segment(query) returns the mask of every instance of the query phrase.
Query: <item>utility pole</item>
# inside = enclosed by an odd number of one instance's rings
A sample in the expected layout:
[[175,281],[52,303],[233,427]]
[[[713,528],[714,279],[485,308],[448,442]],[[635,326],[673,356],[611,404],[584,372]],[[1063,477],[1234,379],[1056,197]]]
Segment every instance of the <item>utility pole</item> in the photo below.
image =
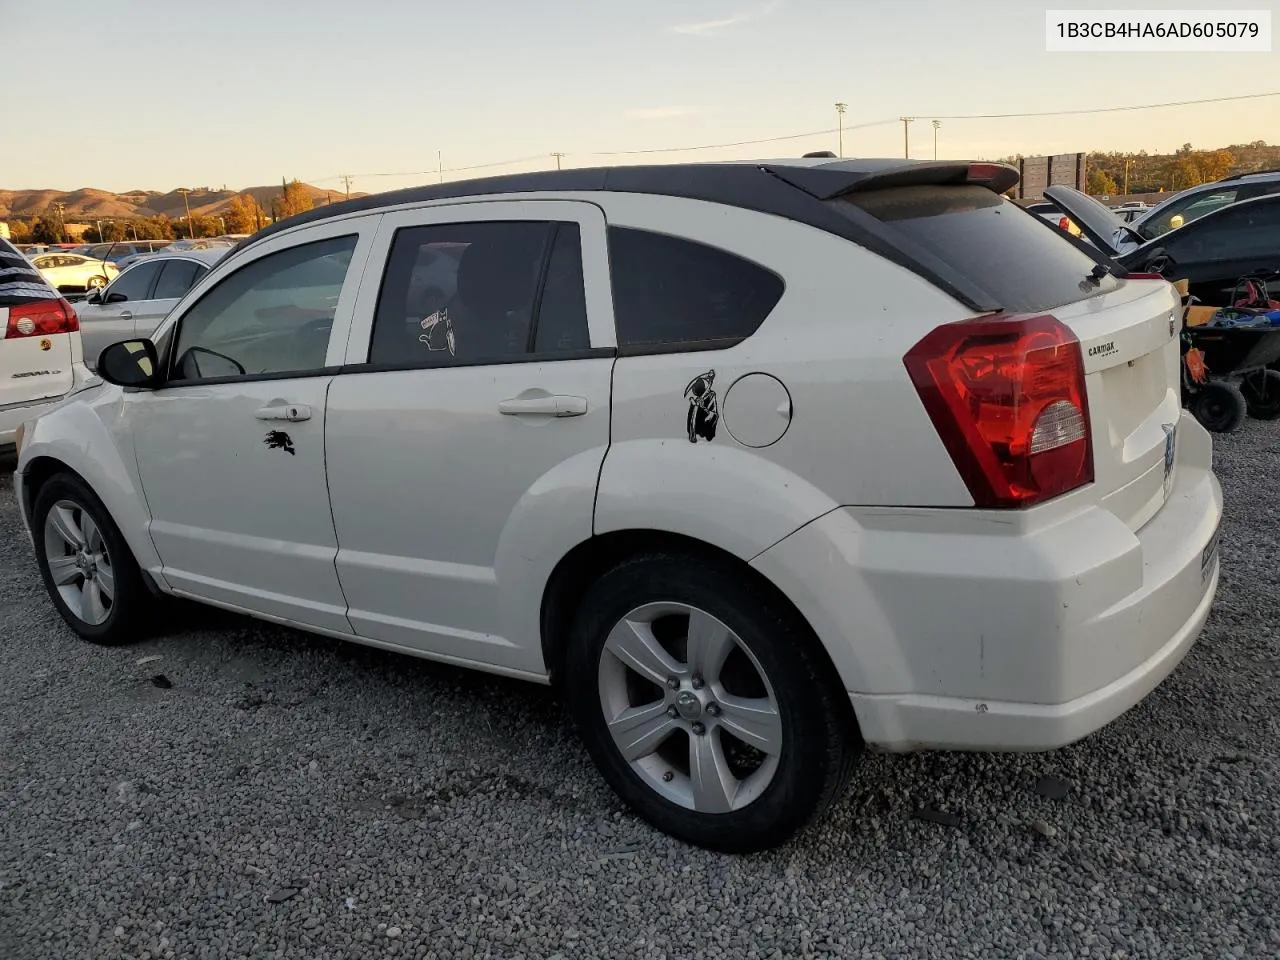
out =
[[350,191],[351,183],[353,179],[352,175],[344,174],[338,178],[342,180],[345,186],[346,199],[350,199]]
[[904,158],[910,159],[909,144],[909,124],[914,121],[914,117],[905,117],[900,118],[904,127]]
[[1129,177],[1130,167],[1133,162],[1131,158],[1126,158],[1124,162],[1124,186],[1123,184],[1124,195],[1127,197],[1129,193]]
[[186,188],[180,188],[184,198],[184,207],[186,212],[186,216],[189,238],[194,238],[195,234],[194,224],[192,220],[189,205],[189,201],[188,196],[190,191]]
[[843,117],[847,110],[848,104],[844,102],[837,102],[835,105],[838,121],[838,156],[843,159]]
[[567,155],[562,152],[553,152],[552,155],[556,160],[557,171],[562,169],[562,159]]
[[66,235],[64,215],[65,204],[59,200],[52,205],[58,210],[59,230],[59,243],[66,242]]
[[941,125],[941,121],[935,119],[931,121],[933,129],[933,158],[935,161],[938,159],[937,144],[938,131]]
[[443,184],[443,178],[442,151],[438,150],[437,154],[438,158],[438,182]]

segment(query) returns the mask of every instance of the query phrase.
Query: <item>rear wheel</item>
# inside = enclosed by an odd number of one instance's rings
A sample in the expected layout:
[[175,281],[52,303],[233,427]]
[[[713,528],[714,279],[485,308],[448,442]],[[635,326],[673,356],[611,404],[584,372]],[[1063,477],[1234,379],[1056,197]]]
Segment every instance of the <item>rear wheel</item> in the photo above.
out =
[[106,286],[107,280],[105,276],[94,276],[89,279],[87,283],[87,289],[98,289]]
[[861,747],[846,694],[815,640],[791,610],[745,581],[740,571],[679,556],[653,554],[635,558],[604,574],[586,593],[575,626],[565,668],[566,694],[587,747],[611,787],[642,817],[665,832],[697,845],[730,852],[751,852],[779,845],[824,811],[841,791]]
[[1280,371],[1265,369],[1247,375],[1243,380],[1241,390],[1246,402],[1248,415],[1254,418],[1264,420],[1273,420],[1280,417]]
[[1224,381],[1212,381],[1198,387],[1192,399],[1191,409],[1194,416],[1207,430],[1220,433],[1232,432],[1239,429],[1246,416],[1247,408],[1245,397],[1235,385]]
[[94,643],[112,645],[139,639],[149,598],[137,564],[121,534],[100,501],[80,479],[64,472],[49,479],[36,494],[32,519],[33,539],[41,574],[52,601],[65,621],[81,638]]

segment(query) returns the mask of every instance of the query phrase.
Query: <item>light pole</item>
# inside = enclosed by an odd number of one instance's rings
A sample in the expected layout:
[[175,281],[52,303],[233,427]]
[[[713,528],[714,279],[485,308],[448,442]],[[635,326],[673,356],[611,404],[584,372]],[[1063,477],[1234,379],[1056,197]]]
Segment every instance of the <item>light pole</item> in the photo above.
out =
[[900,118],[904,126],[904,158],[910,159],[909,146],[909,124],[916,118],[904,116]]
[[838,156],[843,159],[843,117],[847,110],[848,104],[844,102],[838,102],[835,104],[838,120]]
[[194,238],[194,230],[189,207],[189,201],[188,196],[190,191],[186,188],[180,188],[184,198],[184,205],[186,212],[186,218],[189,235],[189,238]]
[[933,158],[936,162],[938,156],[937,151],[937,143],[938,131],[941,125],[941,121],[934,119],[936,120],[932,120],[933,134]]

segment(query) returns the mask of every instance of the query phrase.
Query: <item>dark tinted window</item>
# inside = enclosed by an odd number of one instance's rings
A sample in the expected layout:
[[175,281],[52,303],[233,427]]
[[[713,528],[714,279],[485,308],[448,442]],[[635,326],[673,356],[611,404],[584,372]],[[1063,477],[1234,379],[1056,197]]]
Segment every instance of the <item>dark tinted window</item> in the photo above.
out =
[[[405,228],[397,232],[388,261],[375,320],[369,358],[372,363],[439,365],[483,363],[531,354],[531,340],[546,355],[587,346],[580,246],[577,225],[540,222],[478,222]],[[540,312],[538,293],[545,277],[545,294]]]
[[151,287],[159,271],[161,264],[155,263],[143,263],[124,272],[109,287],[106,298],[108,302],[138,301],[148,299]]
[[1163,241],[1165,248],[1175,261],[1185,263],[1202,260],[1216,260],[1260,257],[1258,267],[1273,267],[1280,263],[1280,201],[1266,200],[1241,204],[1212,217],[1187,226]]
[[187,380],[241,375],[299,373],[318,370],[324,366],[335,311],[357,240],[354,235],[310,243],[268,254],[236,270],[203,295],[183,317],[178,328],[171,378]]
[[587,319],[579,227],[576,223],[562,223],[557,225],[555,238],[548,263],[546,279],[536,316],[535,353],[542,354],[581,350],[590,347]]
[[0,237],[0,307],[20,305],[38,299],[47,299],[57,295],[26,258]]
[[152,298],[158,300],[179,298],[185,294],[197,277],[203,272],[199,265],[193,262],[184,260],[172,260],[164,263]]
[[674,343],[695,344],[702,341],[738,340],[752,335],[780,300],[785,286],[781,278],[770,270],[728,252],[693,241],[637,229],[609,228],[609,258],[619,346],[670,344]]
[[1055,228],[1047,229],[1045,221],[981,186],[915,186],[872,191],[833,202],[839,210],[860,209],[882,223],[894,235],[934,256],[958,272],[1008,312],[1046,310],[1116,288],[1118,281],[1106,276],[1099,285],[1086,281],[1099,262],[1076,246]]

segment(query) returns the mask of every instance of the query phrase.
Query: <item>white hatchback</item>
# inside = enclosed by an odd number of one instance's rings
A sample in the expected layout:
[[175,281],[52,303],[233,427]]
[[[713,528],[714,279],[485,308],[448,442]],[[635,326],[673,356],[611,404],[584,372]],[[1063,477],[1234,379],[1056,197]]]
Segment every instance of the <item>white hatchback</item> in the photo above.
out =
[[186,597],[335,637],[560,686],[602,775],[632,807],[658,827],[698,844],[741,852],[779,843],[831,804],[862,749],[1042,750],[1075,741],[1130,709],[1174,669],[1200,632],[1216,589],[1220,495],[1207,434],[1179,408],[1179,300],[1167,282],[1113,275],[1106,262],[1000,196],[1017,178],[1005,165],[818,160],[579,170],[443,185],[360,198],[292,218],[245,241],[187,293],[154,334],[108,347],[98,369],[107,382],[27,426],[15,481],[43,578],[62,617],[84,639],[111,644],[137,638],[160,593]]

